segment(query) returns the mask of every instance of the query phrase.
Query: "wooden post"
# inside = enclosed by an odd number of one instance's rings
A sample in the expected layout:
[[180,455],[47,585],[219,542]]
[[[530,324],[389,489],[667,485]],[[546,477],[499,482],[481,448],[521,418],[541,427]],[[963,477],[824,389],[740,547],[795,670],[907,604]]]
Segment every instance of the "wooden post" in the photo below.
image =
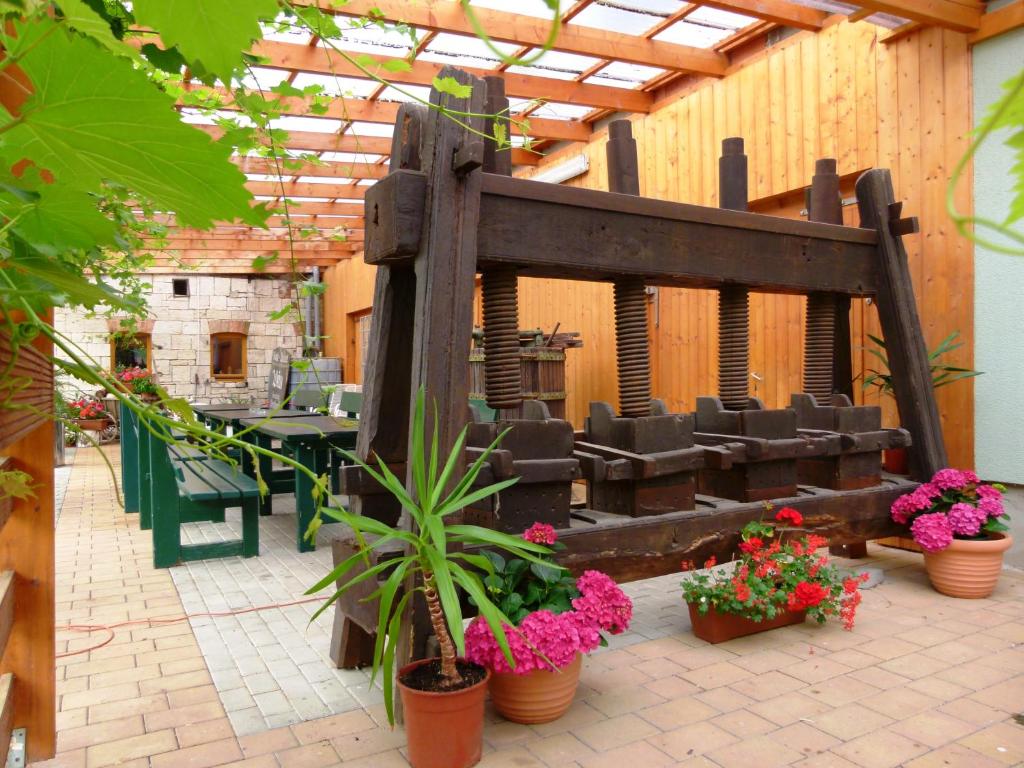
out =
[[940,419],[935,399],[930,364],[917,310],[907,257],[900,235],[915,231],[915,219],[901,219],[902,202],[896,204],[889,170],[872,168],[857,179],[856,190],[862,227],[875,230],[878,238],[878,268],[881,277],[877,294],[877,307],[887,350],[894,391],[902,424],[910,431],[913,441],[909,451],[911,478],[924,482],[948,463]]
[[[0,666],[0,757],[6,756],[11,728],[26,728],[27,758],[31,763],[54,755],[56,736],[54,446],[52,343],[43,335],[19,350],[14,368],[6,371],[11,376],[26,374],[29,386],[9,394],[11,401],[0,409],[0,447],[10,459],[5,469],[25,471],[33,480],[33,497],[13,500],[8,519],[0,527],[0,572],[13,572],[15,614]],[[9,361],[10,339],[0,336],[0,369]],[[9,406],[31,404],[34,410],[20,410]],[[52,323],[52,312],[45,318]]]
[[[719,394],[725,407],[730,410],[743,410],[749,407],[749,290],[740,286],[725,286],[719,290],[718,312],[719,326],[718,361]],[[719,159],[719,202],[721,208],[740,211],[748,210],[748,165],[743,138],[733,137],[722,140],[722,154]]]
[[[413,328],[410,393],[407,417],[411,422],[419,389],[425,390],[428,413],[436,407],[437,442],[442,458],[452,449],[458,434],[469,420],[467,358],[471,343],[476,268],[477,238],[480,205],[484,143],[478,134],[484,130],[485,82],[454,67],[445,67],[439,75],[473,88],[466,99],[431,90],[431,104],[459,112],[457,119],[432,108],[423,127],[421,162],[427,180],[423,230],[414,263],[415,277],[415,306],[411,323],[403,331]],[[430,627],[423,599],[418,595],[411,615],[403,621],[396,665],[425,656]],[[424,439],[429,446],[435,423],[428,417]],[[462,512],[449,516],[447,523],[461,522]],[[406,470],[411,488],[411,466]],[[462,122],[478,132],[473,134]]]

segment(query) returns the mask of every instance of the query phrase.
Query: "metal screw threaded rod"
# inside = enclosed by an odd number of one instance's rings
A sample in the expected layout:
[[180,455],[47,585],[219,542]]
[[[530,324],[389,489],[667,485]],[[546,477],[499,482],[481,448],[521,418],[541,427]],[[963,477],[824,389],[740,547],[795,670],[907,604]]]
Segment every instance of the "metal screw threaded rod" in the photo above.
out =
[[517,409],[522,404],[520,351],[518,328],[518,302],[516,269],[488,269],[482,273],[483,322],[485,355],[484,368],[486,400],[489,407],[496,409]]
[[643,278],[620,278],[614,282],[614,298],[617,368],[619,388],[620,414],[625,417],[641,417],[650,415],[651,384],[647,331],[647,300]]
[[[719,395],[725,408],[731,410],[743,410],[749,407],[749,292],[745,287],[728,286],[720,289],[718,309],[719,323],[718,362],[719,384]],[[722,155],[719,160],[719,197],[720,207],[728,209],[746,211],[748,203],[747,159],[742,138],[735,137],[722,140]]]

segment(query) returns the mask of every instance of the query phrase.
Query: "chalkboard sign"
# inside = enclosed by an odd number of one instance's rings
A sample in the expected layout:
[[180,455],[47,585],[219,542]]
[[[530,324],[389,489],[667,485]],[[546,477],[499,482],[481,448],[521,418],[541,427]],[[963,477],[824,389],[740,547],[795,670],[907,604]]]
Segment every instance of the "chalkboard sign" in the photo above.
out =
[[275,348],[272,353],[271,368],[268,381],[268,407],[275,408],[283,402],[289,390],[289,384],[291,373],[291,352],[285,348]]

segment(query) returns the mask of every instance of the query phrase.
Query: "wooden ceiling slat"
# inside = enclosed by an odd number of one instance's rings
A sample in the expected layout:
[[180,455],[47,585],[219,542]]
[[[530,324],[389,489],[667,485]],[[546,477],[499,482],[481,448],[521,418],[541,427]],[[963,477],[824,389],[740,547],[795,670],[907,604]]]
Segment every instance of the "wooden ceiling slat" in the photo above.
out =
[[969,37],[969,42],[973,45],[1010,30],[1024,26],[1024,0],[1018,0],[996,10],[990,11],[982,16],[979,30]]
[[348,252],[361,249],[361,242],[338,242],[323,240],[311,241],[297,240],[290,244],[286,241],[270,241],[258,239],[230,238],[213,238],[207,239],[170,237],[159,247],[150,247],[148,251],[173,254],[181,252],[230,251],[242,251],[256,253],[268,253],[276,251],[285,256],[291,253],[301,256]]
[[311,177],[362,179],[381,179],[387,174],[387,167],[379,164],[341,161],[321,161],[321,163],[305,162],[298,166],[279,163],[272,159],[260,157],[232,157],[234,164],[247,174],[259,174],[275,176],[279,173],[286,177],[306,176]]
[[[576,25],[562,24],[553,46],[555,50],[604,59],[623,61],[642,65],[717,76],[724,75],[728,60],[713,50],[647,39],[641,37]],[[434,31],[473,35],[474,29],[459,3],[442,0],[424,0],[414,3],[403,0],[349,0],[343,5],[320,2],[320,6],[325,10],[348,16],[373,16],[391,22],[401,22]],[[474,12],[485,31],[496,41],[527,46],[542,46],[548,38],[551,20],[474,6]]]
[[812,31],[820,30],[828,14],[822,11],[782,0],[696,0],[700,5],[749,16],[784,25]]
[[[565,81],[547,77],[509,73],[470,67],[460,67],[471,74],[481,77],[491,75],[501,76],[505,81],[507,95],[514,98],[541,99],[642,113],[650,111],[653,96],[643,91]],[[367,77],[360,68],[332,51],[284,42],[262,40],[254,46],[253,53],[267,58],[263,66],[268,68],[299,71],[348,77]],[[380,63],[379,75],[392,83],[429,86],[446,65],[440,63],[415,60],[407,71],[389,72],[382,65],[390,59],[370,56],[367,61],[372,60]],[[358,54],[361,59],[369,55]]]
[[891,14],[927,25],[935,25],[962,32],[973,32],[980,28],[983,9],[982,2],[962,2],[955,0],[856,0],[857,4],[864,8]]
[[[363,185],[316,183],[312,182],[293,182],[284,184],[285,194],[289,197],[300,198],[309,197],[324,198],[363,199],[369,186]],[[246,188],[256,196],[281,196],[282,185],[276,181],[247,181]]]

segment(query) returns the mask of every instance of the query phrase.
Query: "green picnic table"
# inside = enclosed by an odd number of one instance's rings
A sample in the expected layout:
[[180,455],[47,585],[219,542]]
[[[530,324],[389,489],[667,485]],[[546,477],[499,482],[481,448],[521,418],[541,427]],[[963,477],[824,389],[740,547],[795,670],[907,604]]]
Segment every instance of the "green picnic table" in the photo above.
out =
[[[317,415],[290,419],[242,418],[238,427],[252,430],[245,433],[244,438],[262,447],[269,447],[274,440],[279,440],[283,451],[291,452],[297,462],[319,476],[332,469],[333,448],[354,449],[358,428],[358,420]],[[304,535],[315,513],[316,505],[313,494],[313,482],[303,473],[295,471],[294,476],[297,522],[297,547],[300,552],[315,550],[315,543],[306,541]],[[250,459],[243,455],[243,470],[255,476],[255,470]],[[269,494],[260,501],[269,511],[271,499]],[[269,469],[269,459],[264,466],[261,459],[260,473],[266,477],[265,468]],[[275,491],[275,482],[270,482],[271,494]]]

